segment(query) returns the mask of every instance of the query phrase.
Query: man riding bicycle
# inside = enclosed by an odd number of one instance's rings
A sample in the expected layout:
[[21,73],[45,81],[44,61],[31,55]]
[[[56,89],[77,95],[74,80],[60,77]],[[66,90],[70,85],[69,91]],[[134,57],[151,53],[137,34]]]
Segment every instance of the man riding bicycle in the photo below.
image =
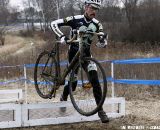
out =
[[[85,26],[87,30],[91,30],[95,32],[102,33],[102,36],[99,36],[99,41],[97,45],[99,47],[106,47],[107,43],[106,38],[103,32],[103,27],[101,23],[97,20],[95,18],[96,14],[99,9],[101,5],[101,0],[85,0],[85,10],[84,15],[79,15],[68,17],[64,19],[59,19],[55,21],[52,22],[51,25],[52,30],[60,37],[62,45],[63,44],[67,44],[67,42],[68,38],[60,31],[59,27],[64,26],[70,26],[71,28],[71,30],[78,30],[81,26]],[[99,82],[97,77],[97,73],[96,66],[95,67],[92,63],[92,67],[91,65],[89,70],[89,66],[88,64],[88,69],[89,73],[93,73],[91,75],[92,84],[94,89],[93,90],[94,96],[97,103],[99,102],[101,98],[99,95],[103,95],[101,93]],[[69,63],[71,62],[77,52],[79,48],[79,45],[75,44],[70,44],[68,54],[69,59]],[[70,82],[69,81],[67,85],[65,85],[63,93],[61,96],[60,101],[67,101],[67,100],[69,93],[69,86]],[[101,108],[98,113],[98,115],[103,123],[108,122],[109,122],[108,116],[106,114],[103,110],[103,108]],[[85,56],[90,57],[91,57],[90,48],[91,42],[92,44],[92,38],[88,38],[87,43],[89,46],[84,50]],[[77,85],[77,80],[73,81],[75,82],[71,82],[72,84],[73,90],[75,90]],[[71,37],[73,37],[73,31],[71,31]]]

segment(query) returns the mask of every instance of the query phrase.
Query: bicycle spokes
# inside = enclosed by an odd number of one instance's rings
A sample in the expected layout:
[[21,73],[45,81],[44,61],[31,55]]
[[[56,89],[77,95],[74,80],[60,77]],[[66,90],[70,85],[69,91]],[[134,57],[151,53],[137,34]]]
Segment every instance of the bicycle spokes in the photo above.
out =
[[[70,84],[70,95],[73,105],[78,112],[83,115],[88,116],[95,114],[101,107],[103,103],[106,96],[107,89],[106,78],[104,72],[102,68],[98,62],[92,58],[83,58],[83,61],[85,62],[77,63],[75,66],[71,75],[71,78],[75,76],[74,75],[78,66],[80,67],[78,73],[77,72],[78,80],[78,85],[76,89],[74,90],[72,90],[72,84]],[[89,63],[94,63],[95,66],[97,66],[95,71],[93,68],[92,70],[88,70],[88,67]],[[98,81],[102,80],[102,82],[101,83]],[[80,65],[81,63],[85,63],[81,65]]]
[[55,61],[54,57],[48,57],[50,53],[46,51],[44,51],[44,52],[40,54],[37,60],[35,67],[34,75],[35,85],[37,92],[42,98],[51,98],[53,93],[55,94],[53,95],[55,95],[57,88],[56,84],[57,80],[56,65],[55,66],[56,61]]

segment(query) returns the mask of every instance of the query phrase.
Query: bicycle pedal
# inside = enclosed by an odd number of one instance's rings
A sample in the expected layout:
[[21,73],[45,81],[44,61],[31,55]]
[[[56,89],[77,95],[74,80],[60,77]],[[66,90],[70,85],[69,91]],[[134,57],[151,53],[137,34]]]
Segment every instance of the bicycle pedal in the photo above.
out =
[[49,99],[52,99],[52,97],[49,97]]
[[85,83],[85,85],[84,83],[82,87],[85,89],[89,89],[92,88],[92,84],[90,83]]
[[52,95],[51,95],[47,98],[52,99]]

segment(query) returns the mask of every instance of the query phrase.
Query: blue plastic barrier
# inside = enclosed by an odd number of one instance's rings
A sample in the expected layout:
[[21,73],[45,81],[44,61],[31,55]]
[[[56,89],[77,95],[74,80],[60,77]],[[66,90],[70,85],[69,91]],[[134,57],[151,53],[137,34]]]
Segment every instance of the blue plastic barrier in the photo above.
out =
[[160,80],[143,80],[129,79],[117,79],[107,78],[109,79],[107,80],[115,83],[124,84],[129,84],[142,85],[160,85]]
[[[104,60],[98,61],[101,63],[105,63],[110,62],[114,64],[143,64],[150,63],[148,64],[155,63],[160,63],[160,58],[156,57],[157,58],[143,58],[135,59],[119,60],[112,60],[114,61],[108,60]],[[117,79],[107,78],[107,81],[110,81],[115,83],[130,84],[134,84],[151,85],[160,85],[160,80],[145,80],[129,79]],[[11,83],[22,81],[26,80],[25,79],[24,77],[21,77],[21,78],[14,80],[9,80],[4,82],[0,82],[0,85],[5,85]],[[25,65],[9,66],[0,66],[0,68],[18,67],[23,67],[25,66],[27,68],[32,68],[36,65],[34,64],[25,64]],[[66,61],[61,61],[60,64],[61,66],[65,66],[69,63]],[[34,81],[32,81],[28,79],[26,79],[28,83],[34,84]],[[39,67],[45,66],[44,65],[44,64],[40,64]],[[81,84],[79,81],[78,84]],[[42,83],[40,82],[40,84],[44,84]]]
[[116,60],[112,61],[112,63],[117,64],[138,64],[151,63],[160,63],[160,58],[142,58],[140,59],[135,59],[121,60]]
[[[148,63],[146,64],[160,63],[160,58],[158,57],[154,57],[156,58],[141,58],[135,59],[119,60],[115,60],[111,62],[114,64],[144,64]],[[110,78],[107,80],[115,83],[128,84],[134,84],[149,85],[160,85],[160,80],[146,80],[130,79],[116,79]]]
[[0,82],[0,85],[6,85],[12,83],[23,81],[25,81],[25,78],[24,77],[20,77],[22,78],[12,80],[4,81],[5,82]]
[[[35,66],[35,64],[25,64],[25,67],[28,68],[34,68]],[[61,61],[60,64],[60,66],[66,66],[68,62],[66,61]],[[44,65],[46,64],[40,64],[37,66],[42,67],[46,66]],[[49,66],[49,65],[48,64],[48,66]]]

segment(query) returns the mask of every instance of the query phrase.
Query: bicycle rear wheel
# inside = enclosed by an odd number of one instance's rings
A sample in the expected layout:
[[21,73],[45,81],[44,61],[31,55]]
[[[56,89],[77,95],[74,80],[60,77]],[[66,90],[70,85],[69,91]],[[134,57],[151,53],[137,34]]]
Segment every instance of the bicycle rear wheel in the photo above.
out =
[[[104,103],[107,92],[107,82],[104,70],[103,69],[99,62],[92,58],[83,58],[83,60],[81,63],[77,62],[75,66],[73,68],[70,78],[70,82],[72,82],[76,75],[78,82],[78,86],[73,91],[72,83],[70,83],[70,95],[71,101],[75,109],[81,114],[86,116],[90,116],[98,112],[102,107],[103,103]],[[78,73],[77,75],[77,70],[79,67]]]
[[56,68],[56,64],[54,54],[51,55],[51,53],[47,51],[45,51],[41,53],[38,57],[35,65],[34,72],[34,77],[35,87],[37,92],[39,96],[45,99],[50,98],[51,98],[52,93],[56,83],[56,74],[57,76]]

